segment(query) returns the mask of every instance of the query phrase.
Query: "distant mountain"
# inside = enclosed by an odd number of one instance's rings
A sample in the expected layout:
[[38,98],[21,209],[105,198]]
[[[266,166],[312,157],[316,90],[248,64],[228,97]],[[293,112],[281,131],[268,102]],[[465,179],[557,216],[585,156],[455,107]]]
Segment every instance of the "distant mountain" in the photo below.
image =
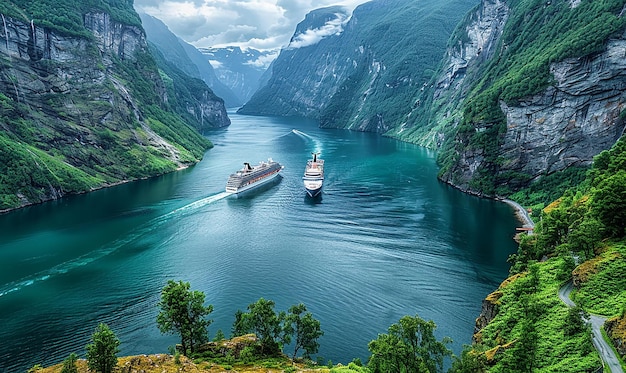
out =
[[198,49],[181,39],[171,32],[167,26],[160,20],[144,13],[139,13],[149,42],[153,43],[163,56],[166,61],[168,61],[189,76],[203,80],[213,91],[217,96],[223,99],[226,107],[237,107],[242,105],[244,101],[217,78],[213,68],[206,58],[202,54]]
[[214,70],[220,81],[228,87],[239,97],[242,102],[247,102],[258,89],[262,81],[262,77],[270,64],[277,55],[277,51],[261,51],[250,48],[242,49],[238,47],[227,47],[223,48],[201,48],[199,49],[212,65]]
[[309,13],[297,27],[289,45],[282,50],[272,67],[272,75],[267,85],[262,88],[240,109],[241,113],[308,117],[319,119],[321,126],[346,128],[384,133],[399,125],[405,115],[418,100],[423,88],[433,76],[445,52],[448,40],[458,23],[469,9],[477,4],[477,0],[424,1],[400,0],[373,0],[357,7],[352,13],[339,6],[317,9]]

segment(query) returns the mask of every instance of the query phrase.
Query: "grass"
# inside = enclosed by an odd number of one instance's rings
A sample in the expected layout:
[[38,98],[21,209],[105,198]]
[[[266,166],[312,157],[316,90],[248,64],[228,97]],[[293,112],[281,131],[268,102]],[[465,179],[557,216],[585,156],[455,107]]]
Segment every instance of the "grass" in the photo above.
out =
[[[602,336],[603,338],[608,344],[613,351],[613,352],[618,358],[621,366],[624,371],[626,371],[626,362],[621,357],[617,350],[613,344],[604,327],[601,330]],[[606,373],[611,373],[611,371],[609,366],[605,366],[604,369]]]
[[609,317],[616,316],[621,312],[626,303],[626,242],[622,241],[608,244],[598,256],[592,260],[582,264],[581,267],[588,267],[587,271],[581,274],[582,280],[579,289],[575,290],[572,295],[572,299],[586,310],[591,313],[597,314]]
[[[493,357],[494,372],[506,371],[506,362],[512,358],[514,347],[524,336],[523,320],[530,318],[537,334],[534,356],[535,370],[543,372],[578,372],[591,371],[601,365],[600,358],[592,346],[590,333],[586,331],[565,337],[564,332],[568,307],[558,298],[558,291],[562,283],[557,278],[562,258],[551,258],[545,262],[536,264],[537,274],[536,290],[532,292],[533,286],[533,278],[528,272],[514,277],[502,284],[500,288],[502,295],[499,300],[498,312],[496,316],[481,332],[483,348],[502,350]],[[508,345],[508,349],[502,347]]]
[[[226,372],[237,373],[272,373],[295,372],[340,373],[367,373],[367,369],[352,363],[346,366],[338,365],[331,368],[325,367],[310,367],[301,363],[294,362],[287,358],[273,358],[257,360],[249,364],[222,364],[209,360],[200,359],[192,360],[184,356],[180,356],[177,363],[174,355],[164,354],[157,354],[153,355],[143,355],[122,357],[118,359],[117,367],[119,371],[131,371],[149,373],[175,373],[183,371],[189,373],[222,373]],[[42,368],[33,368],[28,372],[47,373],[60,373],[62,369],[62,363],[50,367]],[[79,373],[89,373],[85,359],[79,359],[76,364]]]

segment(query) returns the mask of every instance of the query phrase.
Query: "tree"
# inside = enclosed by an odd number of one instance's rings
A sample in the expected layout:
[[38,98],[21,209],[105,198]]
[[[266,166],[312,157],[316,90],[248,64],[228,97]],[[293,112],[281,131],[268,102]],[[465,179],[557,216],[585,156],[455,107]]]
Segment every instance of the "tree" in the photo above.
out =
[[292,357],[294,360],[300,348],[305,349],[304,357],[310,359],[311,355],[318,352],[319,346],[317,339],[324,334],[320,327],[320,322],[313,318],[312,314],[308,312],[305,305],[301,303],[291,307],[288,311],[285,321],[284,326],[285,342],[290,344],[291,336],[295,336],[294,352]]
[[92,343],[86,346],[87,354],[87,361],[89,369],[95,372],[104,373],[112,373],[117,363],[117,357],[116,355],[119,351],[120,342],[111,329],[105,323],[100,323],[92,335]]
[[222,330],[220,329],[218,329],[214,338],[213,339],[214,342],[218,342],[224,340],[226,338]]
[[157,323],[161,333],[180,334],[181,338],[182,353],[185,354],[195,352],[197,346],[208,341],[208,327],[213,321],[205,319],[213,310],[213,305],[204,306],[205,298],[205,293],[198,291],[190,291],[190,283],[181,281],[176,282],[169,279],[167,284],[163,289],[161,293],[161,299],[158,305],[161,309],[157,317]]
[[576,306],[569,308],[568,311],[563,328],[563,331],[566,336],[572,336],[582,332],[586,331],[588,327],[585,320],[589,318],[589,314],[583,309],[577,305]]
[[599,221],[606,227],[609,236],[621,238],[626,234],[626,171],[620,170],[615,174],[610,176],[600,182],[593,194],[591,208],[592,212],[597,216]]
[[247,320],[244,313],[240,310],[237,310],[235,314],[235,320],[231,332],[231,337],[241,336],[251,331],[249,325],[247,325]]
[[279,352],[280,348],[279,342],[282,340],[283,329],[281,325],[285,316],[284,312],[277,314],[274,310],[275,302],[261,298],[256,302],[247,306],[249,312],[245,313],[238,311],[236,314],[236,318],[233,330],[233,335],[242,335],[248,333],[255,333],[260,342],[261,348],[261,353],[265,355]]
[[73,353],[70,353],[70,354],[63,362],[61,373],[78,373],[78,370],[76,366],[76,362],[78,358],[77,354]]
[[400,319],[399,323],[391,325],[388,330],[388,334],[380,334],[376,340],[371,341],[368,345],[371,354],[368,366],[373,373],[394,372],[403,373],[416,372],[427,372],[431,373],[442,371],[444,357],[453,355],[446,345],[452,341],[446,337],[440,342],[435,339],[434,332],[436,326],[433,321],[425,321],[417,315],[415,317],[405,316]]

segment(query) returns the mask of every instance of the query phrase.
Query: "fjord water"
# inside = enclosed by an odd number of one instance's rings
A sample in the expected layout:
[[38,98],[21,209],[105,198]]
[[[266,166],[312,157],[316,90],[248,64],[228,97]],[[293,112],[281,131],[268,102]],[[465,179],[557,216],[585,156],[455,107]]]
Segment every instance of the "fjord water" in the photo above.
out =
[[[358,356],[364,363],[368,357],[367,344],[404,315],[417,315],[437,323],[437,337],[450,336],[455,342],[450,346],[458,355],[464,343],[469,343],[482,301],[508,274],[507,256],[516,250],[512,238],[518,224],[509,205],[469,196],[437,181],[434,154],[429,150],[366,133],[319,129],[313,121],[243,116],[231,113],[231,127],[206,134],[215,145],[195,167],[156,178],[130,183],[0,215],[0,372],[24,371],[35,364],[49,365],[60,362],[72,351],[84,356],[84,348],[97,324],[105,321],[121,340],[121,355],[163,353],[179,339],[160,333],[155,322],[160,291],[168,279],[189,281],[192,289],[204,291],[207,303],[214,305],[210,337],[220,328],[229,336],[235,312],[262,297],[275,301],[278,312],[302,301],[319,321],[324,332],[318,356],[345,364]],[[281,178],[271,185],[242,196],[227,195],[223,191],[228,175],[247,161],[254,164],[269,157],[285,165]],[[323,197],[313,200],[306,197],[301,179],[306,160],[316,150],[327,163]]]

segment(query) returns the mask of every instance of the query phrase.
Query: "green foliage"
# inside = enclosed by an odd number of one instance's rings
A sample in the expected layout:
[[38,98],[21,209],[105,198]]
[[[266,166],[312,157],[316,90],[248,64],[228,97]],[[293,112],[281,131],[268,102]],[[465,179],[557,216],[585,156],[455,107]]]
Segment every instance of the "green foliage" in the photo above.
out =
[[438,342],[433,334],[436,326],[432,321],[425,321],[416,315],[415,317],[407,316],[402,317],[398,323],[390,326],[387,334],[379,334],[377,339],[370,342],[367,346],[371,353],[368,367],[373,373],[392,372],[406,373],[413,372],[442,372],[444,357],[451,356],[452,352],[445,346],[452,341],[447,337]]
[[63,362],[61,373],[78,373],[78,368],[77,370],[76,362],[78,358],[78,355],[74,353],[70,353],[70,354]]
[[588,319],[589,315],[585,310],[578,305],[569,308],[567,314],[563,327],[564,333],[567,336],[572,336],[583,332],[588,329],[588,325],[587,325],[585,320]]
[[[497,302],[497,313],[494,319],[479,332],[480,342],[467,351],[463,363],[457,363],[460,369],[465,366],[466,370],[456,370],[460,372],[468,372],[469,367],[476,366],[480,367],[489,366],[489,371],[500,373],[537,371],[546,372],[584,372],[593,371],[601,365],[600,359],[592,344],[590,331],[586,328],[573,330],[567,335],[564,327],[568,316],[568,307],[559,299],[557,294],[562,282],[557,279],[558,267],[562,265],[560,257],[555,257],[540,263],[532,263],[528,265],[529,271],[520,273],[504,282],[497,291],[502,293]],[[486,351],[498,351],[487,356]]]
[[214,342],[218,342],[224,340],[225,338],[225,336],[222,330],[220,329],[218,329],[214,338],[213,339]]
[[564,194],[566,190],[577,186],[583,182],[589,169],[588,167],[571,167],[561,171],[542,176],[528,186],[512,194],[509,198],[519,203],[524,206],[535,206],[539,208],[533,210],[539,210],[558,198]]
[[176,282],[169,279],[167,284],[162,290],[161,295],[161,299],[158,305],[160,309],[157,319],[159,330],[163,333],[179,334],[181,337],[182,350],[184,354],[193,353],[199,345],[208,341],[208,327],[212,321],[205,319],[213,310],[213,305],[204,306],[205,294],[199,291],[190,291],[190,283],[181,281]]
[[0,131],[0,209],[18,207],[21,201],[17,196],[20,195],[24,198],[31,201],[39,201],[44,198],[51,188],[67,193],[77,193],[101,185],[102,180],[92,176],[77,168],[71,166],[62,160],[52,156],[34,147],[18,142]]
[[335,367],[330,367],[330,373],[370,373],[370,371],[367,367],[363,367],[362,365],[355,364],[353,361],[346,366],[343,366],[339,365]]
[[100,373],[109,373],[113,372],[117,364],[117,357],[116,355],[119,351],[119,347],[120,341],[106,324],[100,323],[92,335],[92,343],[86,346],[87,354],[87,364],[90,370]]
[[248,312],[244,313],[238,311],[236,315],[235,325],[233,325],[234,335],[240,335],[250,333],[255,333],[260,340],[261,355],[270,355],[277,354],[280,350],[280,344],[283,338],[283,330],[282,323],[285,318],[285,313],[281,312],[277,314],[274,310],[275,302],[261,298],[256,302],[247,306]]
[[572,295],[572,299],[586,310],[592,313],[603,315],[608,317],[617,316],[621,313],[626,303],[626,243],[623,241],[610,245],[595,261],[594,269],[592,275],[588,276],[585,281],[581,282],[579,287]]
[[39,371],[43,369],[41,365],[39,364],[35,364],[33,367],[29,368],[28,373],[34,373]]
[[312,354],[317,353],[319,348],[318,338],[324,334],[321,330],[319,321],[315,319],[311,313],[307,311],[306,306],[302,303],[290,307],[284,321],[283,331],[285,343],[290,343],[292,336],[295,337],[294,346],[294,352],[291,359],[296,359],[298,351],[302,348],[305,352],[303,358],[310,359]]
[[33,1],[21,0],[13,0],[0,3],[0,13],[28,22],[33,21],[35,25],[45,27],[66,35],[90,38],[91,34],[84,28],[83,15],[90,12],[104,12],[110,14],[113,20],[124,24],[141,27],[141,22],[137,14],[134,10],[132,2],[124,0],[68,0],[64,1],[44,0]]
[[593,194],[591,205],[591,212],[603,225],[610,237],[624,237],[626,234],[626,170],[619,170],[613,175],[608,176],[603,180],[598,182]]
[[474,346],[464,344],[462,352],[460,357],[453,356],[453,362],[449,373],[474,373],[487,371],[486,370],[487,363],[484,351],[479,350]]

